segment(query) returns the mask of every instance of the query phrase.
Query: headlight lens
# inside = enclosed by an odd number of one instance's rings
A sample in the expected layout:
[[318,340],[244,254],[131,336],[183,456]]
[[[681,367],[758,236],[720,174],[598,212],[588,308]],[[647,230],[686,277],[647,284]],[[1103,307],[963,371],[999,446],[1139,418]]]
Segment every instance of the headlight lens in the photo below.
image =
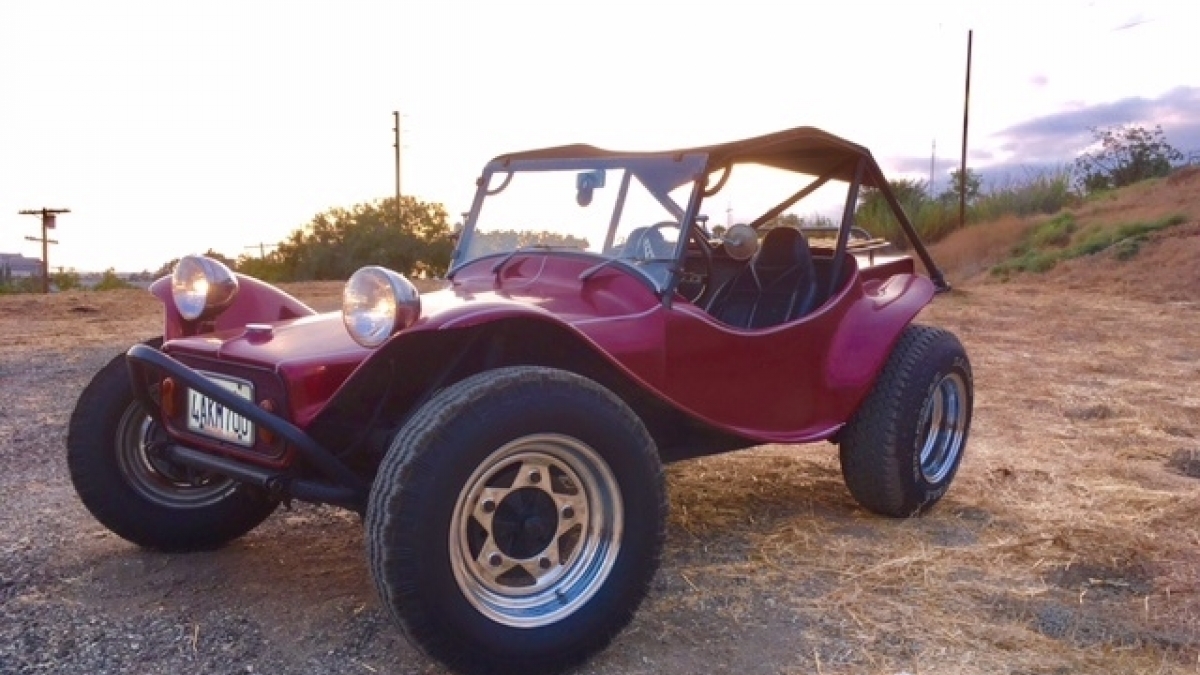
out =
[[412,325],[420,316],[420,296],[414,285],[402,275],[382,267],[370,266],[357,270],[347,282],[343,294],[343,320],[348,332],[355,341],[365,347],[374,348],[386,341],[391,335]]
[[172,290],[174,302],[180,314],[185,320],[190,321],[214,316],[231,304],[238,291],[238,283],[235,275],[223,264],[216,260],[198,255],[186,255],[176,265],[172,275]]

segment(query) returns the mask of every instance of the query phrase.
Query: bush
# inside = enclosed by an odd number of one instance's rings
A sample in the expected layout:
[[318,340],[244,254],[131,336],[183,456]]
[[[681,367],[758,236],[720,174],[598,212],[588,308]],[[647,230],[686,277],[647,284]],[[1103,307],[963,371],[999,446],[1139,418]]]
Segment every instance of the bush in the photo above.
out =
[[1069,213],[1063,213],[1035,227],[1029,236],[1030,243],[1034,248],[1059,247],[1065,246],[1070,242],[1071,236],[1077,228],[1073,215]]
[[1069,168],[1061,167],[1053,170],[1028,175],[1022,180],[1010,182],[1002,187],[992,189],[979,198],[969,213],[971,222],[992,221],[1009,214],[1021,217],[1042,214],[1053,214],[1076,203],[1079,199],[1071,190],[1071,172]]
[[81,284],[80,275],[73,268],[68,270],[63,271],[50,275],[51,283],[60,291],[64,291],[73,290],[81,288]]
[[1088,192],[1123,187],[1146,179],[1166,176],[1183,158],[1183,154],[1167,142],[1160,126],[1150,131],[1141,126],[1119,125],[1104,129],[1092,128],[1094,150],[1079,155],[1075,162],[1080,190]]
[[42,289],[41,281],[41,277],[13,277],[4,282],[0,283],[0,294],[37,293],[41,293]]
[[[995,221],[1007,215],[1026,216],[1038,214],[1052,214],[1077,203],[1080,199],[1071,191],[1071,172],[1069,168],[1060,168],[1050,171],[1034,174],[975,196],[966,213],[967,224]],[[926,182],[917,180],[901,180],[889,182],[917,231],[926,243],[936,242],[960,228],[958,203],[948,199],[929,200]],[[904,236],[881,194],[876,190],[864,190],[856,214],[856,222],[876,236],[888,239],[902,248],[906,247]]]
[[103,273],[101,280],[93,287],[93,290],[102,291],[118,290],[132,288],[132,285],[117,276],[113,268],[110,268]]

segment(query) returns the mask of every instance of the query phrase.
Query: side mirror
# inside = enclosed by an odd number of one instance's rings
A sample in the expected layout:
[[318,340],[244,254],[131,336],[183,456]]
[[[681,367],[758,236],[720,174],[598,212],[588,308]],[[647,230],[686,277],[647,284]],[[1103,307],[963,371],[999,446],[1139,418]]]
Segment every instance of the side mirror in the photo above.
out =
[[723,234],[721,239],[727,254],[735,260],[742,261],[747,260],[758,251],[759,243],[757,232],[747,224],[737,224],[732,226]]

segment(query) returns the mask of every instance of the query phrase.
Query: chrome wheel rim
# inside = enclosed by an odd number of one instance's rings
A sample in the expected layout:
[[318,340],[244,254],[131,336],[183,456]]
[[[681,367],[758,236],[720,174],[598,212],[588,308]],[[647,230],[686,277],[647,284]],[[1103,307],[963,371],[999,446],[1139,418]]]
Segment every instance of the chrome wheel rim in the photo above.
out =
[[921,414],[918,439],[920,469],[923,478],[930,484],[937,484],[946,478],[956,466],[964,444],[968,412],[966,408],[967,397],[965,380],[959,373],[950,373],[941,378],[933,389],[932,395],[926,402]]
[[558,622],[586,604],[608,578],[618,554],[623,530],[623,508],[618,485],[609,467],[591,447],[571,437],[554,434],[540,434],[518,438],[495,451],[472,473],[457,497],[449,535],[450,562],[457,585],[470,605],[492,620],[509,627],[534,628]]
[[138,495],[155,504],[170,508],[199,508],[219,502],[236,488],[234,481],[189,470],[163,459],[154,457],[149,450],[152,443],[166,439],[165,433],[159,426],[136,402],[127,408],[118,425],[115,437],[118,469],[125,481]]

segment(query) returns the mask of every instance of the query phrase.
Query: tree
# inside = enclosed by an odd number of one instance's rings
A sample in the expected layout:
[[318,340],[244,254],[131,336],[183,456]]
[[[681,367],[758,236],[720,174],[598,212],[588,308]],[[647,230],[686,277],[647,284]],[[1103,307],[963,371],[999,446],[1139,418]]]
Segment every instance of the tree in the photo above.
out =
[[476,230],[472,240],[472,255],[477,256],[499,252],[501,253],[528,246],[572,247],[586,250],[589,245],[588,239],[562,233],[540,230],[499,230],[484,232]]
[[[864,186],[859,192],[855,218],[856,224],[866,229],[875,236],[888,239],[900,246],[905,245],[906,240],[901,233],[899,225],[882,192],[878,189]],[[904,210],[911,217],[925,205],[929,203],[927,182],[919,179],[897,179],[888,181],[888,185]]]
[[395,198],[343,208],[334,208],[315,216],[309,224],[280,244],[276,252],[281,278],[293,280],[318,280],[345,279],[363,265],[380,265],[411,276],[421,277],[441,275],[448,268],[454,240],[443,205],[419,201],[412,197],[401,197],[398,205]]
[[[953,169],[950,174],[950,187],[939,196],[939,202],[950,205],[956,205],[960,203],[963,192],[963,178],[960,169]],[[980,195],[982,188],[982,175],[967,167],[965,180],[966,200],[967,205],[973,204]]]
[[1089,128],[1093,136],[1092,150],[1083,152],[1075,161],[1078,186],[1085,192],[1122,187],[1145,179],[1165,176],[1171,171],[1172,167],[1183,159],[1183,154],[1167,142],[1160,126],[1150,130],[1135,125],[1119,125],[1101,129],[1094,127]]
[[235,269],[241,273],[268,282],[275,283],[289,280],[285,275],[284,261],[281,255],[276,251],[272,251],[263,256],[258,256],[243,254],[238,257]]

